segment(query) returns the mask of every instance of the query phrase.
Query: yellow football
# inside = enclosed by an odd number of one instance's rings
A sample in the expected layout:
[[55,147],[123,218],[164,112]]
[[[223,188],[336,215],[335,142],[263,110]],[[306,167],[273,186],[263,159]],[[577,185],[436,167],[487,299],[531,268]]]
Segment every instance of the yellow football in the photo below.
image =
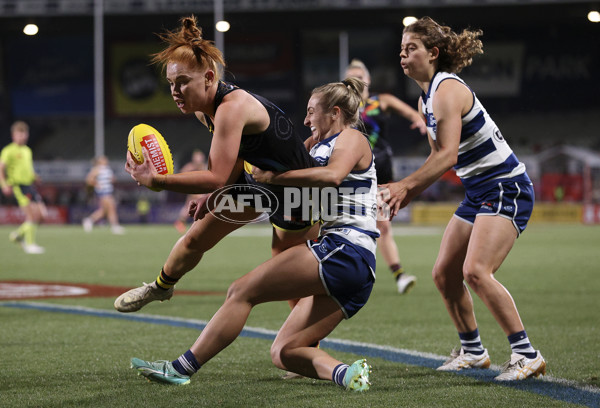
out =
[[[138,124],[132,128],[128,136],[128,140],[127,147],[136,162],[140,164],[144,162],[142,147],[147,149],[153,165],[159,174],[173,174],[174,167],[173,160],[168,144],[160,133],[152,127],[146,124]],[[155,191],[161,191],[158,189],[150,188]]]

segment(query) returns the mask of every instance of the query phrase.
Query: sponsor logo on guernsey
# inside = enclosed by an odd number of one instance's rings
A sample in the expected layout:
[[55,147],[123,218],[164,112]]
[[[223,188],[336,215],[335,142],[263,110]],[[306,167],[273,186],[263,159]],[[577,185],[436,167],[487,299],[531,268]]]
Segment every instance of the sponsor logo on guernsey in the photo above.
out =
[[493,203],[487,202],[482,202],[481,207],[482,209],[486,209],[490,211],[492,211],[494,207]]

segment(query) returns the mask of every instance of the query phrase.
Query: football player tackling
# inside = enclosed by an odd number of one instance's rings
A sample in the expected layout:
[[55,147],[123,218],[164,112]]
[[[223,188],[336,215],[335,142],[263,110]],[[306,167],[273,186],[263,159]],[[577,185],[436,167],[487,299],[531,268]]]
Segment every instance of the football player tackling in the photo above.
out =
[[310,346],[327,336],[343,320],[351,317],[361,309],[369,298],[375,278],[376,239],[379,235],[376,225],[376,201],[377,183],[372,151],[366,137],[355,128],[364,83],[354,77],[344,81],[325,85],[314,90],[308,104],[305,125],[311,128],[311,137],[306,142],[311,154],[324,166],[283,172],[264,171],[255,168],[253,174],[257,181],[288,186],[326,188],[337,193],[329,198],[329,206],[334,209],[322,223],[319,237],[283,251],[234,282],[229,288],[225,302],[212,318],[190,349],[175,360],[151,362],[133,358],[130,365],[140,374],[153,381],[170,384],[187,384],[194,373],[235,340],[242,330],[253,307],[266,302],[299,299],[278,333],[271,348],[271,359],[277,367],[311,378],[327,380],[353,391],[364,391],[370,388],[369,377],[370,368],[363,358],[349,366],[337,360],[322,349]]

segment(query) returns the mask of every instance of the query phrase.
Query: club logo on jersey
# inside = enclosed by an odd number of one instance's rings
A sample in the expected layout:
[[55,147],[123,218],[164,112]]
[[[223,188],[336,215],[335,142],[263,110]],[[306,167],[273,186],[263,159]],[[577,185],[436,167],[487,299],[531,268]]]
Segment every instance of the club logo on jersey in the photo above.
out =
[[499,142],[505,142],[505,140],[503,136],[498,128],[496,128],[493,134],[495,139]]
[[373,218],[377,218],[378,214],[378,207],[376,203],[372,205],[371,210],[371,215]]
[[433,113],[427,112],[425,114],[427,128],[431,129],[434,135],[438,134],[437,133],[437,123]]

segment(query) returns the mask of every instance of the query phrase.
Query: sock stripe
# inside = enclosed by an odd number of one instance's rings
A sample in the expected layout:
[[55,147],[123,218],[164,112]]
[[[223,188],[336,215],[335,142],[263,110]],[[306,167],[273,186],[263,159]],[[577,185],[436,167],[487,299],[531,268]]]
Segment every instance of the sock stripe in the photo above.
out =
[[516,347],[526,347],[530,346],[530,342],[528,338],[525,338],[525,339],[515,342],[511,343],[511,346]]
[[479,336],[478,328],[476,328],[476,329],[470,332],[459,332],[458,334],[461,341],[465,340],[466,341],[471,341],[475,340],[479,341],[480,339],[479,340],[480,334]]
[[486,351],[483,347],[479,333],[477,327],[474,331],[468,332],[458,333],[461,342],[461,346],[466,353],[478,355],[482,354]]
[[178,371],[180,371],[180,367],[186,372],[181,374],[186,374],[190,376],[196,373],[201,367],[201,366],[197,361],[190,349],[176,360],[172,362],[174,368]]
[[180,279],[172,278],[165,273],[164,270],[165,269],[161,269],[160,275],[159,275],[162,280],[166,283],[170,283],[175,284]]
[[338,365],[334,368],[332,375],[332,379],[335,384],[342,386],[346,386],[343,382],[346,373],[348,368],[349,368],[349,365],[343,363]]
[[537,352],[536,351],[531,344],[525,331],[520,331],[512,334],[507,337],[513,352],[519,354],[524,355],[528,358],[534,358]]
[[394,264],[390,266],[390,270],[392,274],[395,279],[399,279],[397,278],[404,273],[404,270],[401,264]]
[[193,373],[194,371],[192,365],[182,356],[181,355],[178,359],[178,360],[183,367],[187,373]]
[[179,279],[175,279],[168,276],[164,271],[164,269],[161,269],[161,271],[159,275],[156,280],[157,285],[161,288],[167,290],[165,289],[169,289],[172,287],[177,283]]

